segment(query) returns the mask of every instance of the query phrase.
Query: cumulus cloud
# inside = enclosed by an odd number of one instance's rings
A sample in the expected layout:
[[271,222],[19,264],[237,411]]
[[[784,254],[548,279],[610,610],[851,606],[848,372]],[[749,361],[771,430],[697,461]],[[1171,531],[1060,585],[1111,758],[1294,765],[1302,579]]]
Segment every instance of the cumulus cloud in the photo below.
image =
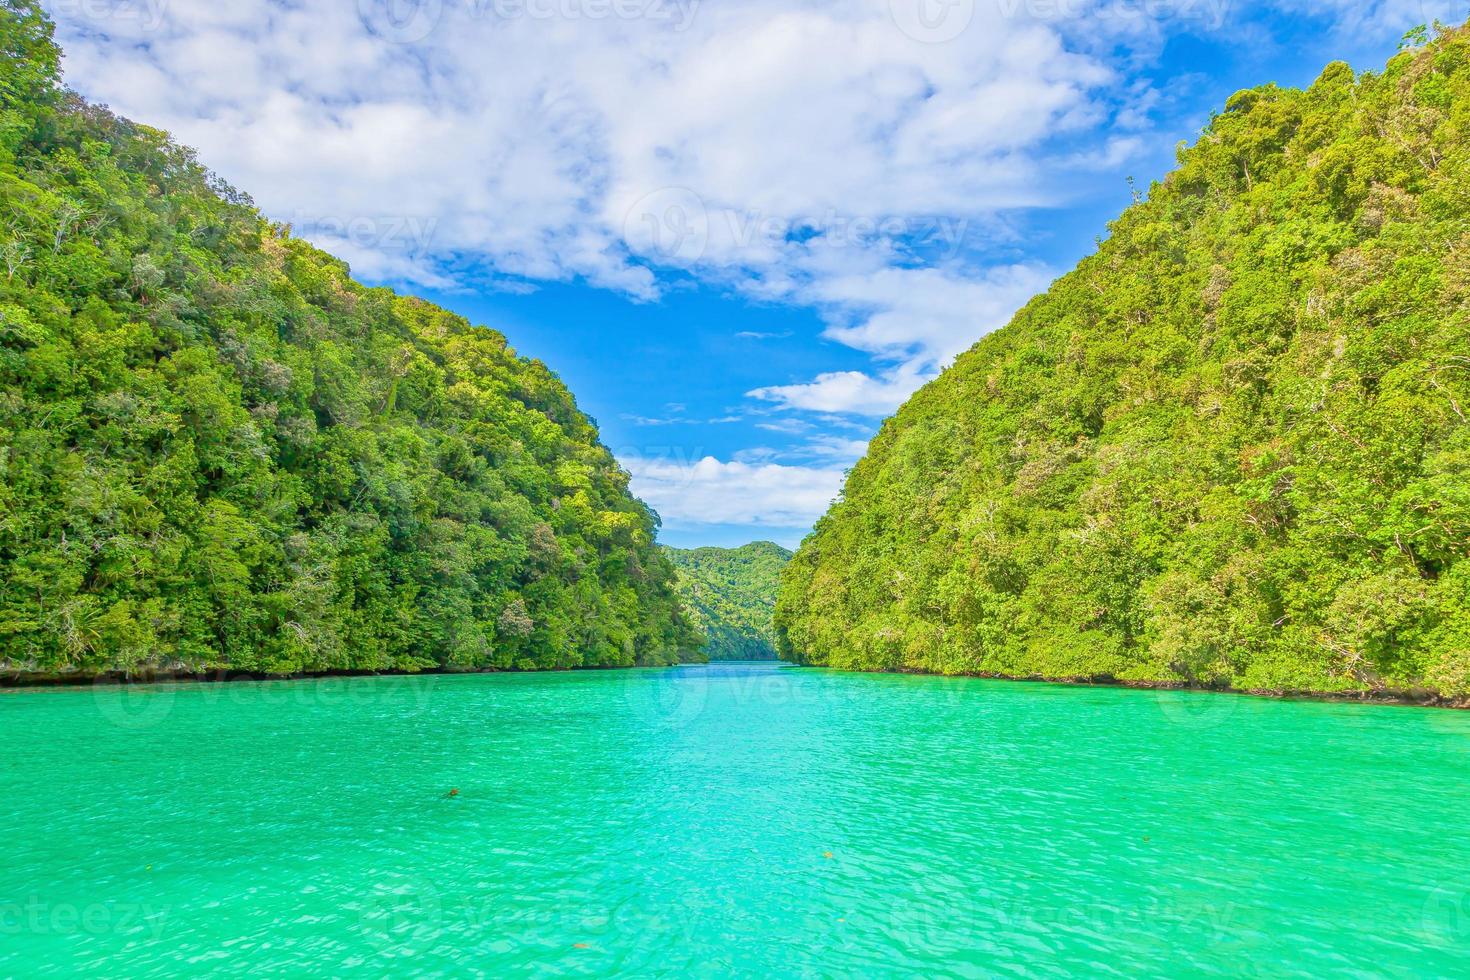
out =
[[719,525],[737,525],[791,532],[785,536],[794,541],[827,509],[840,493],[848,468],[866,452],[867,441],[826,434],[813,434],[797,445],[783,450],[757,446],[736,452],[732,460],[724,461],[708,456],[692,460],[680,459],[676,453],[652,457],[625,454],[620,460],[632,475],[631,490],[659,512],[667,529],[688,532]]
[[971,271],[952,268],[875,268],[832,275],[817,280],[804,291],[815,302],[832,312],[827,337],[895,364],[875,373],[852,371],[823,373],[811,381],[757,388],[749,396],[797,410],[879,416],[890,414],[916,389],[934,377],[958,353],[1009,320],[1016,310],[1051,281],[1055,273],[1041,265],[1021,264]]
[[1068,42],[1073,20],[1051,21],[1026,7],[954,4],[942,12],[964,20],[936,26],[900,0],[757,0],[717,5],[688,0],[301,0],[288,5],[266,0],[122,0],[112,3],[53,0],[71,84],[123,113],[171,129],[228,179],[251,191],[266,212],[376,279],[445,289],[468,277],[475,284],[580,279],[642,299],[658,297],[670,272],[733,285],[763,299],[818,306],[829,321],[828,337],[892,362],[876,376],[839,374],[763,389],[755,396],[794,408],[869,414],[890,410],[946,358],[998,322],[1046,277],[1032,267],[962,267],[1000,212],[1057,198],[1046,171],[1079,163],[1057,140],[1085,131],[1110,112],[1110,64]]
[[813,381],[758,388],[749,393],[751,397],[777,403],[784,407],[816,412],[835,412],[854,413],[871,416],[884,416],[890,414],[927,379],[912,362],[875,377],[860,371],[829,372],[818,375]]
[[[253,194],[263,210],[378,280],[435,287],[528,288],[542,282],[579,280],[649,302],[690,279],[821,312],[828,339],[870,355],[869,369],[775,379],[749,393],[769,411],[801,412],[831,429],[834,418],[883,416],[1046,284],[1054,270],[1018,260],[1008,213],[1064,201],[1081,174],[1119,166],[1146,148],[1158,93],[1134,68],[1174,32],[1219,28],[1226,0],[1155,5],[1103,0],[1007,0],[934,4],[927,0],[269,0],[50,0],[71,86],[131,117],[169,129],[223,176]],[[672,519],[810,520],[836,491],[839,470],[701,460],[679,494],[661,464],[644,464],[638,487]],[[1328,1],[1339,18],[1377,24],[1406,16],[1421,0]],[[804,494],[802,507],[781,510],[782,502]]]
[[813,457],[849,463],[855,462],[866,454],[869,442],[864,439],[852,439],[830,434],[823,434],[809,440],[801,450]]
[[1379,35],[1438,20],[1445,23],[1458,24],[1466,18],[1466,5],[1459,0],[1277,0],[1276,4],[1287,13],[1325,18],[1333,31],[1348,38]]
[[[659,268],[726,276],[781,295],[825,272],[799,266],[812,249],[812,229],[832,253],[869,250],[937,216],[983,214],[1050,198],[1033,165],[1049,139],[1086,125],[1111,74],[1100,60],[1071,51],[1055,27],[985,9],[949,44],[926,44],[903,32],[886,0],[698,4],[693,0],[302,0],[288,5],[268,0],[122,0],[112,3],[53,0],[72,85],[131,116],[167,127],[280,220],[296,218],[302,231],[353,224],[368,229],[346,248],[367,271],[440,285],[443,263],[536,280],[579,278],[645,298],[659,295]],[[409,222],[432,232],[407,243],[391,230]]]
[[631,456],[621,460],[632,476],[632,490],[661,514],[666,527],[684,530],[701,526],[734,524],[765,528],[804,528],[813,523],[839,494],[845,474],[840,468],[786,465],[772,462],[721,461],[709,456],[695,461]]
[[[580,279],[645,300],[658,297],[670,272],[731,284],[763,299],[820,305],[829,316],[831,338],[886,357],[905,345],[931,362],[976,337],[995,316],[989,305],[1019,297],[1015,270],[980,270],[972,287],[955,271],[920,268],[937,256],[950,262],[979,243],[965,237],[1006,209],[1048,203],[1057,195],[1046,169],[1077,164],[1056,141],[1084,131],[1109,113],[1114,68],[1068,41],[1072,20],[1050,22],[1025,6],[951,4],[938,27],[907,0],[747,0],[736,5],[670,0],[243,0],[225,5],[209,0],[53,0],[71,84],[128,115],[170,128],[224,176],[255,194],[264,211],[378,279],[445,288],[464,276],[490,282]],[[816,401],[834,411],[870,412],[877,401],[840,404],[830,379]],[[910,371],[858,386],[900,388]]]

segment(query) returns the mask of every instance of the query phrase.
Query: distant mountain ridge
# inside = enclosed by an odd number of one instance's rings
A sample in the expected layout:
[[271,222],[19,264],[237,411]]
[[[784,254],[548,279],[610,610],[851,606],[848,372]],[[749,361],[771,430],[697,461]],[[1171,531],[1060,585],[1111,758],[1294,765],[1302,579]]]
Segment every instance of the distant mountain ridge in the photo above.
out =
[[781,571],[793,556],[791,552],[771,542],[757,542],[734,549],[708,547],[690,550],[664,548],[677,572],[676,589],[696,626],[709,637],[705,652],[712,661],[747,660],[773,660],[778,659],[773,621],[774,609]]

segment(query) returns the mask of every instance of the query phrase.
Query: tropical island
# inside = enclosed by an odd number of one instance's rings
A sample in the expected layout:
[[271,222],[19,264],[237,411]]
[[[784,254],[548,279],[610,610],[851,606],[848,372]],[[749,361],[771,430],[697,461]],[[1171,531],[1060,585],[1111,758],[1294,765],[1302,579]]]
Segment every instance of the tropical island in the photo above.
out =
[[232,672],[274,675],[344,671],[527,669],[668,664],[698,657],[699,640],[674,593],[674,569],[654,541],[658,518],[628,492],[628,479],[563,384],[544,364],[519,357],[503,336],[420,300],[356,283],[345,264],[272,223],[163,133],[88,104],[62,87],[51,24],[33,2],[0,11],[0,205],[8,217],[0,315],[0,670],[13,676]]
[[1421,695],[1463,700],[1470,692],[1470,112],[1470,31],[1416,32],[1383,71],[1357,75],[1343,62],[1329,65],[1306,91],[1266,86],[1236,94],[1169,174],[1112,224],[1095,253],[965,354],[888,421],[848,480],[841,499],[804,543],[783,579],[777,622],[783,657],[838,668],[1156,683],[1275,692]]

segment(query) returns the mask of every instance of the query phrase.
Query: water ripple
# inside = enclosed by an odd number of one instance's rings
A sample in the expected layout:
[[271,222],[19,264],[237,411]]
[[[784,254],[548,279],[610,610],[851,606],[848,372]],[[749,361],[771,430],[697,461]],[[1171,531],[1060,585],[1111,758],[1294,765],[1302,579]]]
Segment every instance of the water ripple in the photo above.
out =
[[1449,975],[1470,973],[1470,846],[1470,716],[1448,712],[952,679],[855,675],[758,664],[657,671],[377,679],[7,693],[0,697],[0,832],[0,974],[141,976],[274,971],[291,974],[828,976]]

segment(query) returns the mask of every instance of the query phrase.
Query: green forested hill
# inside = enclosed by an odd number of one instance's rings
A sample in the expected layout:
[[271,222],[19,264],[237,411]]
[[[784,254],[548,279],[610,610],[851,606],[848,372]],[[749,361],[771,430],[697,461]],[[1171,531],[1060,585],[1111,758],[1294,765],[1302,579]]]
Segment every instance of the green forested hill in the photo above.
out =
[[50,27],[31,0],[0,0],[0,548],[0,670],[76,671],[221,668],[266,672],[485,666],[531,668],[671,662],[697,641],[673,593],[673,570],[653,542],[657,518],[628,492],[628,480],[560,381],[542,363],[519,358],[502,337],[426,303],[355,283],[344,264],[273,226],[159,131],[117,118],[61,89]]
[[790,559],[792,553],[771,542],[756,542],[736,549],[706,548],[691,550],[665,549],[678,571],[678,591],[708,639],[707,653],[712,660],[771,660],[778,659],[772,618],[781,571]]
[[1343,691],[1425,688],[1449,694],[1470,692],[1470,42],[1464,29],[1411,39],[1382,72],[1356,77],[1346,64],[1331,64],[1306,92],[1267,86],[1235,95],[1168,177],[1114,223],[1098,251],[966,354],[890,419],[784,577],[776,621],[786,654],[809,663],[860,668],[1171,681],[1257,689]]

